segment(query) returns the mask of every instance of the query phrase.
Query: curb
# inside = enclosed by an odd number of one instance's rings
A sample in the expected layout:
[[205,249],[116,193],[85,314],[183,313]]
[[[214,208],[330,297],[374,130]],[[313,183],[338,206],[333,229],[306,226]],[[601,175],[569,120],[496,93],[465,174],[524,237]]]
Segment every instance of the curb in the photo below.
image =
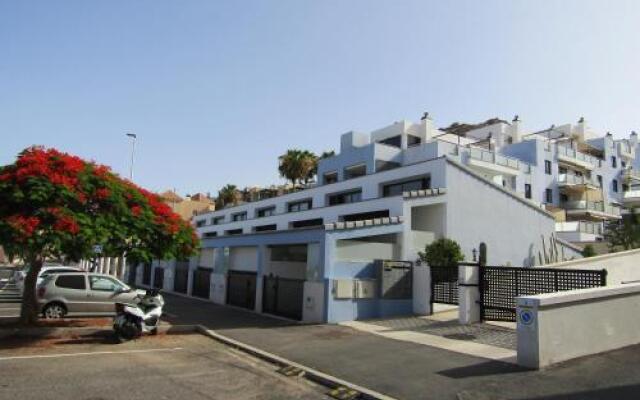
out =
[[381,400],[397,400],[392,397],[352,383],[305,366],[273,354],[222,335],[201,325],[197,325],[196,330],[200,333],[224,344],[237,349],[271,363],[283,367],[290,366],[303,371],[304,377],[310,380],[333,389],[339,387],[345,387],[356,391],[360,393],[362,399]]
[[[105,326],[71,327],[48,327],[0,329],[0,339],[9,337],[20,338],[63,338],[69,335],[80,335],[95,332],[112,332],[112,327],[108,325]],[[158,332],[164,334],[177,334],[198,332],[198,327],[194,325],[163,325],[158,328]]]

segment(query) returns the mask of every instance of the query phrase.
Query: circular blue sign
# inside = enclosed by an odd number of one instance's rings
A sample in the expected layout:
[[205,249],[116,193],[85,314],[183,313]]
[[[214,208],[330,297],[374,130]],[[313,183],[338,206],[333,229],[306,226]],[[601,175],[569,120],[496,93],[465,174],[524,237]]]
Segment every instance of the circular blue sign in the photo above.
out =
[[520,313],[520,319],[521,323],[525,325],[529,325],[533,322],[534,318],[534,317],[533,313],[529,310],[522,310]]

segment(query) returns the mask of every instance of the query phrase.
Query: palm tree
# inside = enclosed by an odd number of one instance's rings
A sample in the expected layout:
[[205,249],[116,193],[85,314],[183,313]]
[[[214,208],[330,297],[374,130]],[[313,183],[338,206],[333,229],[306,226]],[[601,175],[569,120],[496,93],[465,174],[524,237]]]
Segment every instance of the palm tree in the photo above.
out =
[[311,152],[306,150],[290,149],[283,155],[279,157],[279,166],[278,168],[281,176],[292,182],[294,187],[299,182],[308,182],[314,178],[317,166],[318,157]]
[[217,199],[216,200],[216,208],[222,208],[229,204],[237,205],[239,200],[239,192],[236,186],[231,184],[226,184],[223,188],[219,190]]

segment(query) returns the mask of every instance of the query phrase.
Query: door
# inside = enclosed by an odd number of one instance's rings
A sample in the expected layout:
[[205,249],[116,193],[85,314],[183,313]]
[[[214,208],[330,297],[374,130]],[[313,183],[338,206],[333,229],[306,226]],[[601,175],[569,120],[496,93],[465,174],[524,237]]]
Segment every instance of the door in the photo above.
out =
[[154,275],[153,286],[154,288],[163,289],[164,279],[164,269],[159,267],[156,267],[154,271]]
[[115,313],[115,302],[132,303],[136,291],[123,292],[125,286],[114,278],[100,275],[89,275],[89,290],[88,292],[91,303],[91,308],[90,312],[107,313]]
[[47,300],[62,300],[67,307],[67,311],[71,313],[80,312],[86,312],[90,307],[90,300],[88,296],[85,274],[75,274],[71,275],[60,275],[56,278],[55,285],[55,293]]
[[275,276],[265,276],[263,282],[264,282],[263,299],[263,312],[281,316],[292,319],[298,320],[302,320],[303,304],[304,280],[283,278]]
[[256,281],[256,272],[229,271],[228,277],[227,294],[227,303],[233,305],[249,309],[255,309]]
[[188,283],[188,277],[189,271],[188,264],[178,264],[175,269],[174,284],[174,291],[181,293],[187,293]]

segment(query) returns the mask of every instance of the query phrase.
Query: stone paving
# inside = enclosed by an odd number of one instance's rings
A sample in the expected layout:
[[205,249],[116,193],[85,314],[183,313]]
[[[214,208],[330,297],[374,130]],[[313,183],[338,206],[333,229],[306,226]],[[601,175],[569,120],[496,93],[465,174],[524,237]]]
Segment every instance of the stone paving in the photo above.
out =
[[457,320],[439,321],[422,317],[404,317],[395,319],[375,320],[366,321],[370,324],[398,331],[410,331],[443,337],[448,339],[468,341],[512,350],[516,350],[517,346],[517,336],[515,330],[498,326],[481,323],[470,325],[460,325]]

